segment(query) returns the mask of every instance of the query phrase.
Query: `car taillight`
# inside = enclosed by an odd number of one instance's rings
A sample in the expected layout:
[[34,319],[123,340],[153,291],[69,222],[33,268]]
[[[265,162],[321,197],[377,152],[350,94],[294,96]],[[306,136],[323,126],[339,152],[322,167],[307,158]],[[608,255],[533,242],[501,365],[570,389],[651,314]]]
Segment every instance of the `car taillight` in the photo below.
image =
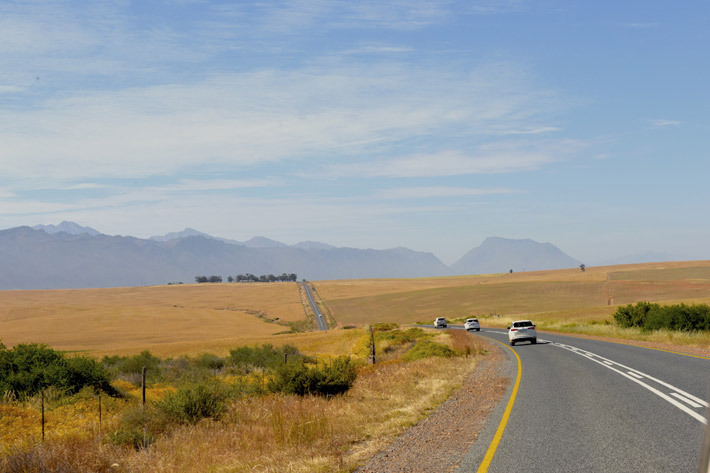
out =
[[510,331],[517,331],[517,329],[515,328],[511,328]]
[[531,329],[535,329],[535,326],[530,326],[532,327],[528,327]]

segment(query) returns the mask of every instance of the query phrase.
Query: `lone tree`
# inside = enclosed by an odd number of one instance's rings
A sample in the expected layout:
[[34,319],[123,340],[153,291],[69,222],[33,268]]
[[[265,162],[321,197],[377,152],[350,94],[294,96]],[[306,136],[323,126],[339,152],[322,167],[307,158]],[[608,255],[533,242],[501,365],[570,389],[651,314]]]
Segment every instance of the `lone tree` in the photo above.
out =
[[584,272],[585,272],[586,267],[585,264],[581,264],[580,267],[581,271]]

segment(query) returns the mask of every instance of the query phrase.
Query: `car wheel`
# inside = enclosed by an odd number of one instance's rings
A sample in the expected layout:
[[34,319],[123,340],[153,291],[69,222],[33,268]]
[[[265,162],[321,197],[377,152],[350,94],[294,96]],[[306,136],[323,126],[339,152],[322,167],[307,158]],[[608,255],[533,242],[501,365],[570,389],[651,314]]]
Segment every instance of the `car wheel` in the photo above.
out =
[[515,346],[515,341],[513,340],[511,340],[510,343],[511,346]]
[[475,330],[480,332],[480,328],[477,329]]
[[532,344],[536,344],[537,343],[537,339],[535,338],[534,337],[531,341]]

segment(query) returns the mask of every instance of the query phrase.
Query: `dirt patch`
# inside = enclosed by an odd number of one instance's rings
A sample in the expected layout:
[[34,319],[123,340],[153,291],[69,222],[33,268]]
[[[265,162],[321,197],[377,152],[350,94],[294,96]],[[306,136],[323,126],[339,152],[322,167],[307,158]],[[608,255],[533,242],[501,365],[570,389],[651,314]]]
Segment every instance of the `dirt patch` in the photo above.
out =
[[488,351],[488,355],[464,380],[462,387],[458,390],[431,415],[409,429],[357,471],[361,473],[404,472],[439,473],[455,470],[471,445],[475,442],[492,412],[502,399],[510,382],[509,378],[500,376],[499,369],[501,363],[505,360],[505,356],[495,344],[481,340]]

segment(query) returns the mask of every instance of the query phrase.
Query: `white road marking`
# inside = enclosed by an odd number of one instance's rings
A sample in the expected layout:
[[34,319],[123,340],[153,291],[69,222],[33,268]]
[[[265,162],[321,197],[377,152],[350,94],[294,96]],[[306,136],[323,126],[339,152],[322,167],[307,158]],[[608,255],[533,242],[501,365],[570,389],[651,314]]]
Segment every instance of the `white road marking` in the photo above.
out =
[[708,423],[707,419],[698,413],[669,395],[641,380],[643,378],[661,385],[672,391],[672,395],[678,397],[678,394],[688,404],[693,400],[697,406],[692,406],[698,408],[709,405],[705,401],[665,382],[651,376],[647,374],[588,351],[579,349],[573,346],[555,342],[551,345],[562,348],[585,357],[621,375],[645,388],[668,402],[697,420],[704,424]]
[[695,408],[699,408],[704,406],[691,400],[678,393],[672,391],[671,395],[677,398]]

